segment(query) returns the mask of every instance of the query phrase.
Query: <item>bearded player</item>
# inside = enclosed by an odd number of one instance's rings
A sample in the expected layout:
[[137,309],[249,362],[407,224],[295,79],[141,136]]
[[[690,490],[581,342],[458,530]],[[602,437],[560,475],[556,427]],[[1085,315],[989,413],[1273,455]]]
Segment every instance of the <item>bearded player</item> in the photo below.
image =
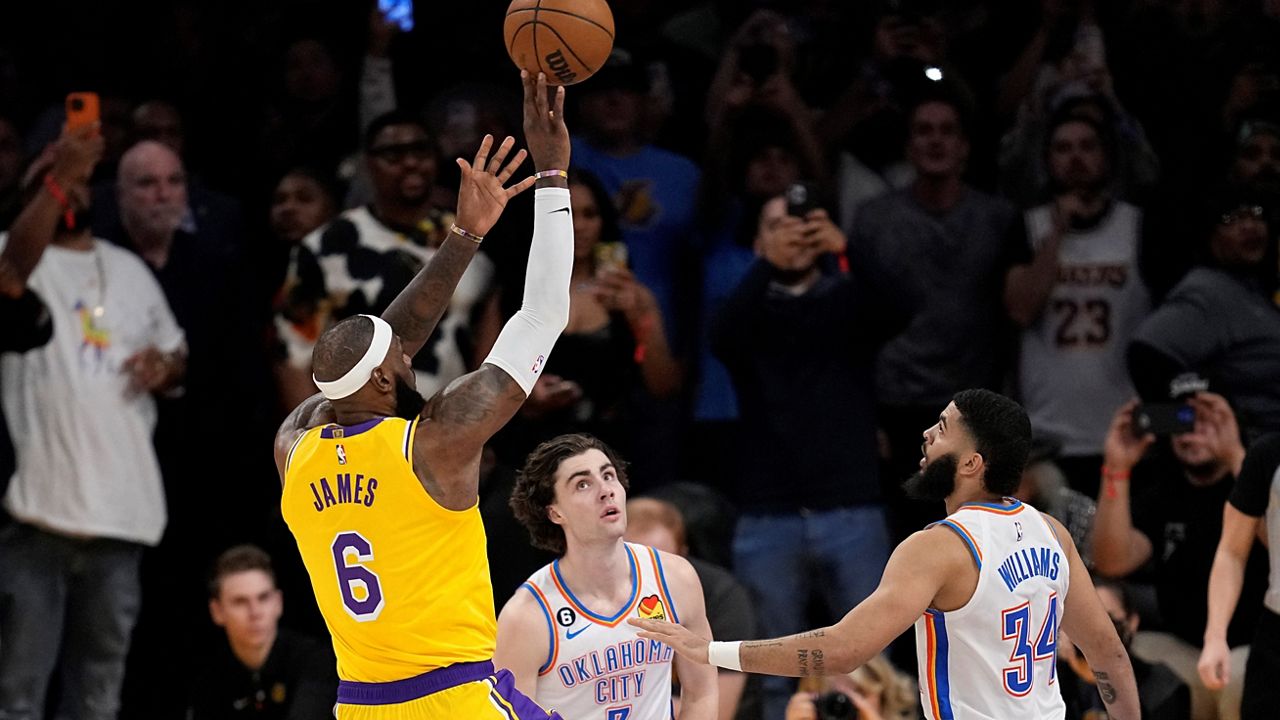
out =
[[908,481],[908,490],[919,498],[945,501],[948,517],[909,537],[893,553],[876,590],[835,625],[784,638],[743,642],[709,642],[697,633],[669,623],[633,620],[645,637],[669,644],[684,657],[733,670],[787,676],[842,674],[856,669],[908,628],[915,625],[923,708],[929,720],[1019,718],[1060,720],[1066,712],[1055,675],[1058,628],[1063,628],[1088,659],[1111,719],[1139,720],[1139,704],[1132,667],[1107,612],[1103,609],[1070,535],[1056,520],[1009,496],[1020,483],[1032,436],[1026,412],[1014,401],[984,389],[959,392],[924,435],[921,471]]

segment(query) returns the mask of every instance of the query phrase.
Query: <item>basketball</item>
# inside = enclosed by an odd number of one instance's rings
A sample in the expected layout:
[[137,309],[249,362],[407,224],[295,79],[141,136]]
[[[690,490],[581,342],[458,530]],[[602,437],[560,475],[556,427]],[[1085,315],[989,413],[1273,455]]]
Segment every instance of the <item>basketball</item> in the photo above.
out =
[[612,14],[605,0],[513,0],[508,8],[504,23],[504,40],[509,55],[517,66],[535,75],[544,72],[550,85],[571,85],[583,81],[600,69],[610,54],[614,37],[614,24]]

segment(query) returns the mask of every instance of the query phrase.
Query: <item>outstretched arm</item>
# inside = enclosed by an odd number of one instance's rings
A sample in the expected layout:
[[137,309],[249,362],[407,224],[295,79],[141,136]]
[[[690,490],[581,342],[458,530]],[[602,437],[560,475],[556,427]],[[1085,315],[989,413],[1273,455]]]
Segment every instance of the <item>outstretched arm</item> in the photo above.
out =
[[66,131],[51,148],[51,159],[36,160],[38,166],[43,163],[47,172],[43,180],[34,181],[43,184],[14,221],[9,233],[8,241],[0,253],[0,292],[14,298],[20,297],[44,250],[52,240],[58,226],[71,207],[64,205],[68,189],[74,188],[86,194],[88,180],[103,152],[103,140],[94,126],[73,131]]
[[1052,524],[1068,556],[1070,571],[1070,583],[1060,627],[1084,654],[1096,678],[1098,691],[1107,708],[1108,717],[1118,720],[1137,720],[1140,716],[1139,700],[1132,664],[1108,614],[1102,606],[1090,577],[1066,528],[1054,518],[1044,514],[1045,519]]
[[[558,174],[538,179],[534,202],[534,224],[522,308],[505,325],[488,357],[477,371],[460,377],[428,402],[422,414],[423,426],[414,437],[430,475],[427,486],[436,485],[442,496],[436,499],[447,507],[473,504],[479,479],[473,470],[485,443],[516,413],[532,388],[568,318],[570,277],[573,259],[572,219],[566,179]],[[523,71],[525,136],[537,171],[566,171],[570,157],[569,135],[563,120],[564,88],[557,88],[553,106],[548,99],[545,75],[540,74],[536,80]]]
[[[393,301],[382,315],[402,341],[406,354],[413,356],[422,348],[443,315],[460,280],[479,247],[479,242],[468,238],[451,229],[445,241],[428,263]],[[503,167],[515,140],[507,136],[490,159],[493,137],[486,134],[471,164],[459,157],[456,161],[462,172],[455,226],[481,239],[499,219],[509,199],[532,186],[534,178],[528,178],[509,188],[502,187],[524,160],[527,151],[522,149]]]
[[[966,563],[972,569],[972,561],[962,543],[949,529],[937,527],[914,534],[900,545],[892,555],[877,589],[835,625],[786,637],[740,643],[737,660],[740,671],[783,676],[819,676],[850,672],[877,654],[922,616],[950,578],[960,575]],[[630,623],[642,629],[641,637],[663,642],[688,659],[708,664],[708,640],[672,623],[633,619]]]

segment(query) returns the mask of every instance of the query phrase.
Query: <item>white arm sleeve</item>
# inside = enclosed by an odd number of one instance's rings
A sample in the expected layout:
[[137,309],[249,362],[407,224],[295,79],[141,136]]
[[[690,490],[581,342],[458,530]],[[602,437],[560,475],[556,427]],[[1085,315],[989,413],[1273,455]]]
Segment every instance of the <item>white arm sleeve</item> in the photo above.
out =
[[569,189],[564,188],[540,188],[535,190],[533,232],[526,275],[522,307],[504,326],[485,362],[503,370],[521,386],[527,396],[531,391],[558,337],[567,324],[569,313],[569,287],[573,263],[574,241]]

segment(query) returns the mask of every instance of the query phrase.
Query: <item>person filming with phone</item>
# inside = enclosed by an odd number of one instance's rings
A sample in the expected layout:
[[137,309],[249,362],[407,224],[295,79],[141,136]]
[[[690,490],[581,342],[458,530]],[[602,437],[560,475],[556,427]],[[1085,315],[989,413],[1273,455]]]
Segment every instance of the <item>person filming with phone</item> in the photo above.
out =
[[[845,249],[845,236],[801,186],[764,203],[756,236],[757,260],[710,320],[710,349],[724,363],[738,397],[742,427],[732,498],[742,511],[733,543],[734,568],[756,600],[762,635],[769,637],[799,632],[806,625],[805,602],[815,585],[804,568],[821,567],[825,570],[824,601],[834,620],[872,593],[889,556],[889,539],[878,474],[873,363],[881,344],[906,322],[896,317],[894,294],[872,282],[856,264],[849,273],[841,272],[828,257]],[[793,689],[786,678],[764,678],[764,717],[781,717]]]
[[1133,642],[1132,653],[1150,662],[1162,661],[1192,688],[1193,718],[1238,718],[1240,691],[1252,628],[1258,617],[1266,580],[1266,561],[1260,554],[1247,562],[1243,592],[1227,632],[1231,653],[1233,683],[1222,689],[1209,690],[1196,671],[1208,614],[1205,592],[1223,524],[1224,508],[1246,454],[1234,411],[1222,395],[1199,390],[1170,406],[1140,406],[1134,400],[1117,409],[1104,444],[1104,456],[1092,540],[1096,571],[1101,575],[1154,585],[1158,621],[1153,632],[1140,632]]

